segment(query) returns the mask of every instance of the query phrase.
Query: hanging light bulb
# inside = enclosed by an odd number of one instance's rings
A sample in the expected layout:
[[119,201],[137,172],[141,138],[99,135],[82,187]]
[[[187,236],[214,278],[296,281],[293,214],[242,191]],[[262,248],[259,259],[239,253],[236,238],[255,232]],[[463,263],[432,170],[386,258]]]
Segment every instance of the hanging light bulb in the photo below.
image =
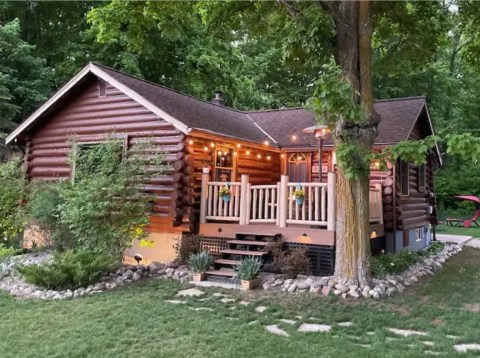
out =
[[269,141],[267,140],[265,140],[264,143],[264,145],[269,145]]
[[292,135],[291,137],[292,141],[296,141],[297,140],[297,136],[296,135]]
[[191,138],[188,142],[189,145],[193,145],[194,143],[192,139]]
[[237,148],[241,148],[241,144],[239,143],[235,146],[237,146]]
[[261,154],[257,154],[257,158],[260,159],[261,159],[262,155],[261,157]]
[[204,148],[204,152],[205,150],[207,152],[209,149],[206,145]]
[[222,151],[220,150],[216,153],[220,156],[222,156]]
[[285,154],[283,152],[281,155],[281,158],[285,158]]
[[269,154],[266,158],[268,158],[266,159],[270,161],[271,160],[271,156]]
[[214,148],[215,147],[215,143],[213,142],[211,142],[210,145],[210,147]]
[[250,155],[251,154],[250,150],[247,150],[246,153],[246,155]]

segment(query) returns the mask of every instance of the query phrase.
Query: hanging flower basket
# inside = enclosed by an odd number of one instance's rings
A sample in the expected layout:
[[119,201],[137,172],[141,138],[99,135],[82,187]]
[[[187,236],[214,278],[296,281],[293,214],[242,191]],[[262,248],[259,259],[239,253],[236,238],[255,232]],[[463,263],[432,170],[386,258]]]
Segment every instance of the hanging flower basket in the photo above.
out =
[[225,203],[228,203],[230,200],[230,190],[228,186],[229,185],[222,187],[219,191],[219,195]]
[[305,192],[301,187],[302,186],[297,186],[296,190],[294,191],[293,196],[295,198],[296,204],[297,206],[303,205],[304,200]]

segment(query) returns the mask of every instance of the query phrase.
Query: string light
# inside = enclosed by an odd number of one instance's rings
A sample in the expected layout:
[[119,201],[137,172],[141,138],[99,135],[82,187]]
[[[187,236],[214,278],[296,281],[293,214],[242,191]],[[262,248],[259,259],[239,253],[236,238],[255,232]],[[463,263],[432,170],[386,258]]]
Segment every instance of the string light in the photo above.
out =
[[250,150],[247,150],[246,153],[246,155],[250,155],[251,154]]
[[266,158],[268,158],[266,159],[270,161],[271,160],[271,156],[269,154]]
[[204,148],[204,151],[208,152],[209,149],[206,145]]
[[210,145],[210,147],[214,148],[215,147],[215,143],[213,142],[211,142]]
[[283,152],[281,155],[281,158],[285,158],[285,154]]
[[233,155],[236,156],[237,154],[236,150],[235,152],[234,150]]
[[222,151],[220,150],[216,153],[220,156],[222,156]]
[[297,140],[297,136],[296,135],[292,135],[291,137],[292,141],[296,141]]
[[265,145],[269,145],[269,141],[267,140],[265,140],[264,143]]
[[241,148],[241,144],[239,143],[235,146],[237,146],[237,148]]
[[191,138],[188,142],[189,145],[193,145],[194,143],[192,139]]
[[261,154],[257,154],[257,158],[260,159],[261,159],[262,155],[261,157]]

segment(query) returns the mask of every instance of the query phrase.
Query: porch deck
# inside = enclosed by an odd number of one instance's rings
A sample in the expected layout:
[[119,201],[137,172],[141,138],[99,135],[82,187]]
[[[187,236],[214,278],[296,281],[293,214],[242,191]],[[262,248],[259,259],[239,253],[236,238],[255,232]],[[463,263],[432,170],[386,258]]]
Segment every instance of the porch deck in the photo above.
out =
[[[316,245],[335,246],[335,200],[336,173],[328,173],[328,179],[326,183],[312,182],[305,183],[289,182],[288,177],[283,175],[280,182],[274,184],[256,185],[249,184],[249,175],[241,175],[241,182],[209,182],[209,172],[207,168],[202,175],[202,186],[199,234],[208,237],[235,238],[238,233],[246,234],[281,235],[285,242]],[[381,183],[370,186],[370,198],[369,211],[372,236],[378,237],[383,235],[383,220],[382,187]],[[301,203],[297,201],[293,194],[297,188],[303,189],[305,195]],[[224,200],[219,193],[221,189],[226,186],[230,189],[229,201]]]

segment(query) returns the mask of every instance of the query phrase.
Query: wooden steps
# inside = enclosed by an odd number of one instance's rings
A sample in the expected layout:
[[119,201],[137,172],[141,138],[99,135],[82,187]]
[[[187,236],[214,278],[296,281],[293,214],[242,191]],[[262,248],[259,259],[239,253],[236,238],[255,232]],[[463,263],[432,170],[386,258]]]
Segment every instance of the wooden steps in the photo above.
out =
[[268,254],[268,252],[264,251],[253,251],[243,250],[229,249],[225,249],[227,250],[223,250],[219,251],[223,254],[226,254],[242,256],[262,256]]
[[[241,264],[241,260],[245,258],[245,257],[254,256],[263,260],[264,257],[270,253],[266,249],[268,244],[276,241],[279,237],[279,235],[273,235],[236,233],[236,239],[229,240],[227,241],[228,249],[220,250],[221,258],[215,259],[213,265],[214,269],[206,272],[207,276],[211,276],[221,278],[233,278],[236,272],[231,269],[233,267]],[[242,249],[237,249],[237,247],[242,247]]]
[[234,271],[224,270],[209,270],[211,271],[207,271],[208,276],[209,275],[216,276],[230,277],[234,277],[235,276],[235,272]]
[[270,242],[260,241],[240,240],[232,240],[227,242],[229,244],[241,245],[250,246],[267,246],[269,243]]
[[238,265],[242,262],[240,260],[224,259],[217,259],[213,261],[215,262],[213,263],[223,265],[228,265],[233,266]]

